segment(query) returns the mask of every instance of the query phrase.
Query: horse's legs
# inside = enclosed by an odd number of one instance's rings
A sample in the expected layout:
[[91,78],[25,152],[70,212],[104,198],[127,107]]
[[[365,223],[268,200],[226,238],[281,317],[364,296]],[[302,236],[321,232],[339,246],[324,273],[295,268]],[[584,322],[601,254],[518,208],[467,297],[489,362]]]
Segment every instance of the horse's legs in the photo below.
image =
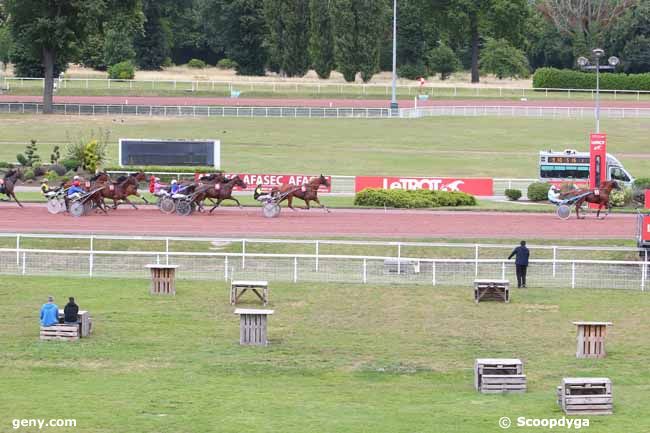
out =
[[582,205],[584,201],[585,200],[579,200],[576,204],[575,206],[577,219],[583,219],[586,217],[581,217],[580,214],[579,210]]
[[314,198],[314,201],[319,204],[321,208],[325,209],[326,212],[329,213],[331,212],[328,208],[319,201],[318,197]]
[[596,216],[597,219],[601,219],[600,217],[600,213],[603,206],[602,202],[601,204],[600,202],[599,205]]
[[287,201],[288,207],[294,211],[296,211],[296,210],[292,205],[293,196],[292,195],[288,195],[287,197]]
[[10,194],[10,197],[14,197],[13,198],[20,207],[22,208],[23,206],[20,202],[15,195],[16,194],[12,191]]
[[218,199],[218,200],[214,206],[210,209],[209,213],[212,213],[213,211],[214,210],[219,206],[222,201],[222,199]]
[[310,200],[308,199],[304,199],[305,203],[305,205],[304,209],[306,210],[310,210],[310,208],[309,204]]

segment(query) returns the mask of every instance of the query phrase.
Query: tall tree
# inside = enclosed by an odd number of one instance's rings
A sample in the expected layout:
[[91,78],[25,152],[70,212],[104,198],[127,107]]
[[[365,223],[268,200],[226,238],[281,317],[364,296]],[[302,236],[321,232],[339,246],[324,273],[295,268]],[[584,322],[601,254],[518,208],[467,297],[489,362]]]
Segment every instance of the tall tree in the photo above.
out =
[[145,20],[143,27],[143,31],[136,36],[134,45],[136,50],[137,64],[141,69],[150,70],[159,70],[170,53],[170,33],[163,16],[163,2],[152,0],[144,0],[143,5],[143,9]]
[[357,55],[358,51],[356,29],[356,19],[354,11],[354,6],[355,0],[332,0],[333,9],[334,25],[335,55],[337,69],[343,76],[346,81],[353,82],[359,69]]
[[309,5],[310,9],[310,28],[309,51],[311,62],[319,78],[328,79],[334,67],[334,42],[332,16],[331,8],[332,0],[311,0]]
[[264,18],[263,3],[257,0],[230,0],[221,4],[219,17],[222,34],[222,38],[228,57],[237,62],[237,73],[243,75],[264,75],[267,58],[267,54],[264,44],[266,32],[266,24]]

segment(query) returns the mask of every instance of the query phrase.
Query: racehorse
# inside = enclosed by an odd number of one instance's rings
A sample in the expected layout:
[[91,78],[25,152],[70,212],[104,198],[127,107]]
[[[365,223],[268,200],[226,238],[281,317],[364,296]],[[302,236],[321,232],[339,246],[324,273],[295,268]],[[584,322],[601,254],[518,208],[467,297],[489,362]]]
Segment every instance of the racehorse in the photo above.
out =
[[[609,197],[613,189],[620,190],[621,188],[615,180],[603,182],[600,187],[593,190],[588,194],[576,201],[575,205],[577,218],[579,219],[584,219],[584,216],[581,218],[579,212],[581,205],[585,202],[599,205],[596,217],[600,219],[600,212],[604,205],[607,211],[606,215],[608,214],[611,208]],[[589,190],[579,190],[574,193],[574,195],[579,195],[585,193]]]
[[201,202],[206,199],[215,199],[217,200],[214,206],[208,211],[211,213],[225,200],[232,200],[236,202],[239,207],[241,207],[240,203],[232,194],[234,187],[237,186],[246,190],[247,186],[239,176],[236,176],[221,183],[210,184],[199,186],[194,194],[193,201],[199,205],[201,209]]
[[330,210],[325,205],[321,204],[318,198],[318,190],[321,185],[328,187],[330,186],[325,177],[321,174],[320,176],[311,180],[306,184],[299,187],[297,186],[287,184],[283,184],[278,188],[273,188],[271,192],[272,195],[281,195],[286,194],[278,203],[278,204],[287,199],[288,207],[295,211],[292,205],[293,198],[298,198],[304,201],[306,205],[305,209],[310,209],[309,202],[314,201],[319,204],[321,208],[325,209],[329,214]]
[[18,179],[22,179],[23,173],[18,169],[10,169],[0,181],[0,193],[5,194],[9,198],[9,202],[12,197],[20,207],[24,207],[19,201],[16,196],[14,192],[15,183]]
[[[102,197],[112,199],[114,203],[113,209],[117,209],[119,200],[123,200],[130,204],[133,208],[138,209],[128,198],[129,196],[133,195],[141,198],[144,202],[148,204],[148,201],[138,193],[138,184],[146,179],[146,176],[144,172],[140,171],[140,172],[130,174],[127,176],[120,177],[116,182],[104,182],[104,188],[101,189]],[[122,181],[118,180],[123,179]]]

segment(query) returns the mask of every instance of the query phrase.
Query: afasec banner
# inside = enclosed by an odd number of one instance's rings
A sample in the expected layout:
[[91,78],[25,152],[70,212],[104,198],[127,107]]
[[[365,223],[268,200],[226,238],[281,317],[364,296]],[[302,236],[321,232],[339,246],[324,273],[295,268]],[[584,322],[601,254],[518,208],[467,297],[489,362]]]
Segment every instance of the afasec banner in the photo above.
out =
[[[278,186],[285,184],[300,186],[319,176],[305,175],[260,174],[242,173],[230,173],[225,175],[228,179],[238,175],[248,186],[247,190],[254,190],[258,184],[268,188]],[[320,192],[331,192],[331,176],[325,176],[330,187],[326,187],[322,185],[319,189]]]
[[367,188],[399,189],[409,190],[424,189],[440,191],[458,191],[463,192],[477,196],[493,196],[493,180],[490,178],[450,178],[428,177],[388,177],[366,176],[357,176],[355,179],[355,191],[358,192]]

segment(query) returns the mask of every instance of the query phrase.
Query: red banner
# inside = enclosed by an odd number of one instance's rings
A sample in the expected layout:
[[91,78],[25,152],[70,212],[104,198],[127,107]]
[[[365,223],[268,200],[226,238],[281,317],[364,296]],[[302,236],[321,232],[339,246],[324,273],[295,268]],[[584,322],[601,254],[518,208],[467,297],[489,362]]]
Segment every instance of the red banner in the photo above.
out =
[[[300,186],[319,176],[306,175],[272,174],[233,173],[224,174],[228,179],[238,175],[248,186],[247,190],[253,191],[259,183],[266,189],[285,184]],[[322,185],[319,189],[320,192],[331,192],[331,176],[325,176],[330,187],[326,187]]]
[[458,191],[463,192],[477,196],[490,196],[494,195],[493,188],[493,180],[490,178],[451,178],[429,177],[392,177],[370,176],[357,176],[355,179],[355,193],[367,188],[400,189],[410,190],[423,189],[442,191]]
[[650,216],[644,214],[642,222],[641,234],[641,238],[643,241],[650,242]]
[[643,206],[647,209],[650,209],[650,190],[645,190],[645,206]]
[[602,183],[607,180],[607,143],[606,134],[590,134],[590,188],[599,188]]

